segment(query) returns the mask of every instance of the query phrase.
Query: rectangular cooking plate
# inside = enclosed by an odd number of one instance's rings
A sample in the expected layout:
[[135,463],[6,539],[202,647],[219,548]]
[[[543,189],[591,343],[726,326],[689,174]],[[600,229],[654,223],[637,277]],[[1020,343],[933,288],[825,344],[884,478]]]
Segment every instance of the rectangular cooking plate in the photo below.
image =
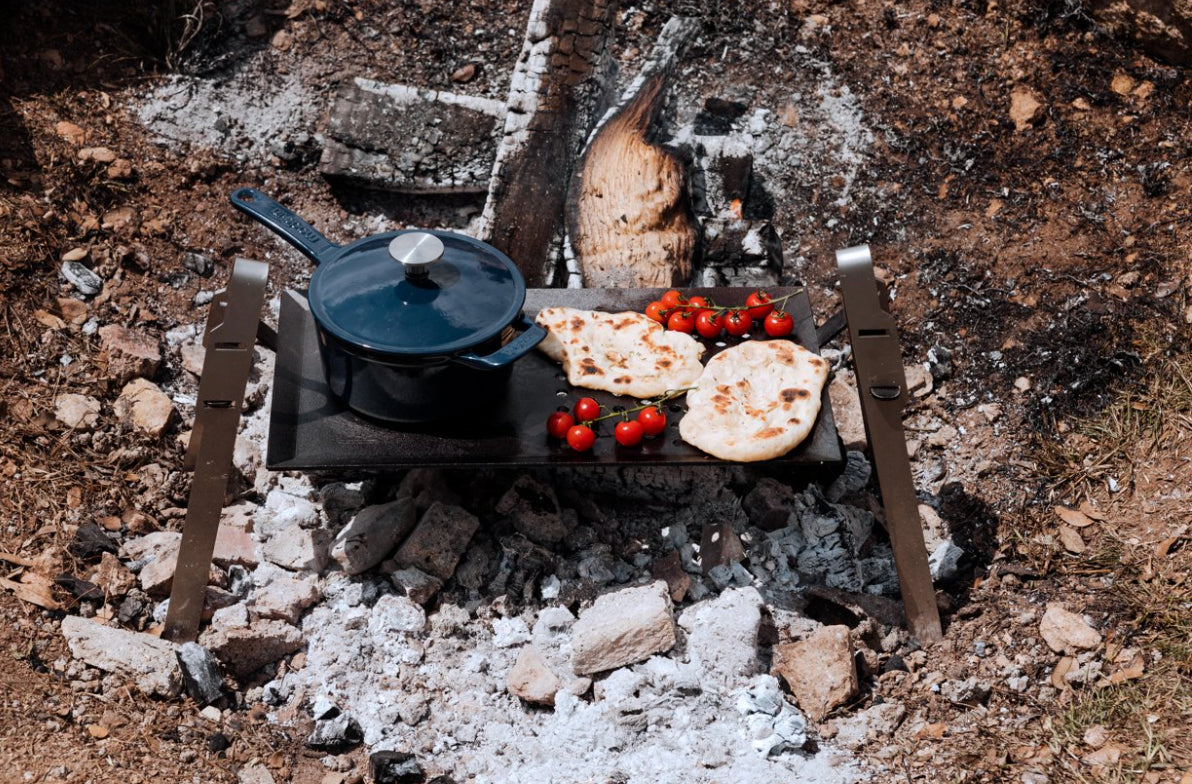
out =
[[[266,465],[272,470],[375,469],[425,466],[538,465],[635,465],[715,464],[722,462],[680,441],[676,424],[686,409],[682,399],[667,404],[668,427],[665,436],[646,440],[641,447],[619,447],[611,436],[615,420],[602,422],[592,451],[580,454],[547,437],[544,426],[551,411],[572,406],[580,397],[591,396],[607,408],[637,405],[633,399],[569,386],[560,367],[536,350],[515,362],[506,395],[483,413],[458,422],[395,427],[360,418],[330,396],[319,358],[315,326],[303,294],[289,290],[282,296],[278,347]],[[559,306],[614,312],[641,310],[663,290],[635,289],[530,289],[524,311],[531,320],[542,307]],[[767,463],[791,464],[813,470],[839,464],[842,458],[825,387],[821,411],[811,435],[794,451]],[[803,292],[786,302],[795,322],[794,338],[801,344],[818,352],[808,298]],[[685,289],[726,305],[743,304],[749,289]],[[718,342],[705,340],[706,358],[744,338],[724,337]],[[794,289],[770,288],[774,297],[789,293]]]

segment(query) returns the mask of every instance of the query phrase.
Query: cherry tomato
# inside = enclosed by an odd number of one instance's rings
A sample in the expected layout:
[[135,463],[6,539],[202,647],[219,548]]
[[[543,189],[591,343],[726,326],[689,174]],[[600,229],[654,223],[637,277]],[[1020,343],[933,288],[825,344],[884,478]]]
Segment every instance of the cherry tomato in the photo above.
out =
[[684,304],[685,300],[680,292],[676,290],[668,290],[662,297],[660,301],[665,305],[668,310]]
[[703,338],[715,338],[720,336],[724,327],[724,318],[721,312],[709,310],[702,310],[696,316],[696,330]]
[[765,318],[773,311],[774,307],[770,302],[772,298],[766,292],[758,290],[750,294],[746,301],[748,312],[751,318],[760,320]]
[[752,321],[747,312],[742,310],[734,310],[727,313],[724,318],[724,328],[730,335],[739,337],[745,335],[750,329],[752,325]]
[[645,435],[652,436],[657,436],[665,430],[667,422],[666,415],[656,406],[651,406],[640,411],[637,417],[637,421],[641,424]]
[[667,328],[679,332],[690,333],[694,331],[696,323],[695,315],[689,311],[682,310],[678,310],[670,314],[667,323]]
[[618,444],[625,446],[637,446],[642,440],[645,433],[644,427],[640,421],[632,420],[619,422],[615,427],[614,436]]
[[567,433],[566,438],[568,445],[573,449],[577,451],[582,452],[590,450],[594,444],[596,439],[595,433],[591,428],[584,425],[577,425],[570,428]]
[[661,324],[665,325],[667,320],[667,316],[666,312],[667,308],[661,301],[652,301],[646,308],[644,312],[648,318]]
[[580,399],[575,405],[573,410],[576,422],[586,422],[595,419],[600,416],[600,406],[598,402],[591,398],[586,397]]
[[687,310],[697,313],[702,309],[708,307],[708,301],[703,296],[696,295],[688,299],[686,304]]
[[564,439],[570,429],[575,423],[574,419],[571,414],[564,412],[555,412],[548,417],[547,428],[548,434],[553,438],[560,439]]
[[772,337],[781,337],[789,335],[793,329],[793,319],[788,312],[778,310],[771,312],[765,319],[763,324],[766,334]]

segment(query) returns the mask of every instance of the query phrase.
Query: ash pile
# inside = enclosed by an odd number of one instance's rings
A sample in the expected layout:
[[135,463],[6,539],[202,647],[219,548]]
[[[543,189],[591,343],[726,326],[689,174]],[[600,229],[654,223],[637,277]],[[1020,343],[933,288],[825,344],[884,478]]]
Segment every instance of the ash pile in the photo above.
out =
[[[583,780],[617,774],[628,780],[722,780],[851,781],[864,775],[859,762],[824,739],[852,721],[872,735],[868,710],[858,712],[862,685],[906,649],[892,555],[873,517],[870,466],[860,452],[850,452],[843,472],[831,480],[794,485],[738,467],[446,471],[423,469],[349,482],[270,473],[260,462],[269,407],[262,389],[252,389],[260,407],[246,419],[236,452],[238,500],[224,509],[199,640],[180,646],[152,636],[165,616],[180,532],[163,530],[112,535],[80,529],[80,543],[92,536],[95,594],[62,627],[76,661],[61,667],[99,689],[132,679],[144,692],[171,698],[185,692],[225,721],[246,713],[292,728],[340,781],[376,780],[505,781]],[[243,781],[270,772],[253,761],[237,760]],[[879,727],[879,740],[894,731],[888,721]]]

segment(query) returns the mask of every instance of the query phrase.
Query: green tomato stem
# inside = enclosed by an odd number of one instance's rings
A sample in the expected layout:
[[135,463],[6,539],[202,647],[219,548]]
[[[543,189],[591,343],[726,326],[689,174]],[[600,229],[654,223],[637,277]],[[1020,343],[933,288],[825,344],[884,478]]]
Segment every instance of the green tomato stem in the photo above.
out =
[[[698,308],[697,310],[706,310],[718,313],[724,313],[735,310],[745,311],[749,311],[749,306],[744,305],[738,306],[729,306],[713,305],[710,300],[708,305]],[[803,288],[799,288],[786,295],[769,300],[762,304],[773,305],[779,310],[784,310],[784,304],[786,300],[803,292]],[[682,302],[681,304],[675,307],[663,310],[662,315],[669,317],[672,313],[688,310],[690,306]]]
[[628,415],[651,407],[656,406],[678,397],[697,388],[693,386],[676,390],[669,390],[661,396],[656,399],[648,399],[637,406],[623,411],[614,411],[596,418],[579,422],[579,424],[590,425],[603,420],[617,417],[621,417],[628,422]]

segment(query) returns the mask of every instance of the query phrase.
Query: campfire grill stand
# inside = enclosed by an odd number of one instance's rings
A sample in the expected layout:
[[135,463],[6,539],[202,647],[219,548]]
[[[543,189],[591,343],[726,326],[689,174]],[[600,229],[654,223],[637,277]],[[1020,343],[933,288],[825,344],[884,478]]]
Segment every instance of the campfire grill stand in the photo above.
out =
[[[268,268],[264,263],[237,259],[226,291],[214,299],[204,336],[205,358],[186,464],[194,474],[163,635],[165,639],[189,641],[197,637],[211,561],[232,461],[232,456],[252,360],[255,339],[276,337],[260,321]],[[868,247],[857,247],[838,252],[846,314],[854,352],[863,415],[873,452],[909,628],[913,636],[926,645],[940,640],[941,633],[900,416],[907,397],[897,331],[892,317],[880,307]],[[839,458],[838,442],[825,451],[825,431],[832,428],[830,407],[825,401],[819,425],[803,447],[806,464],[826,466]],[[804,344],[817,340],[809,309],[795,331]],[[279,374],[286,347],[284,333],[279,343]],[[675,463],[667,458],[654,463]]]

